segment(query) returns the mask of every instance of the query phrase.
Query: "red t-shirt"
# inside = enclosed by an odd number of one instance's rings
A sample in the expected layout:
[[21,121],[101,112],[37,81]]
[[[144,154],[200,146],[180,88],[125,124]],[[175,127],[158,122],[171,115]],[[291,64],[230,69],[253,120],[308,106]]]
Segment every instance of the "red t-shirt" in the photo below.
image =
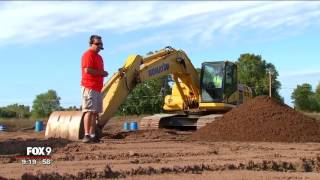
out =
[[103,76],[98,75],[94,75],[86,73],[85,73],[84,69],[86,68],[90,68],[98,70],[104,70],[104,66],[102,57],[98,54],[93,51],[94,50],[89,49],[83,54],[81,64],[82,75],[81,86],[91,89],[95,90],[96,91],[101,92],[103,85]]

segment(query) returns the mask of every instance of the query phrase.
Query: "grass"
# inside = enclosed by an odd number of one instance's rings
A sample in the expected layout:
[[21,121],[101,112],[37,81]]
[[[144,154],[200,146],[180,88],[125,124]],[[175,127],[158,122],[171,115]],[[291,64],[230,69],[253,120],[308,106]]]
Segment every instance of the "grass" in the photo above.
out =
[[[25,129],[34,129],[36,119],[31,119],[33,118],[28,119],[24,119],[8,118],[0,118],[0,123],[1,125],[5,125],[7,129],[6,131],[15,131]],[[108,123],[119,123],[121,124],[126,121],[137,121],[143,117],[148,115],[143,115],[139,116],[135,115],[129,115],[127,116],[115,116],[111,118],[113,120]],[[47,118],[45,118],[41,120],[47,121]]]
[[311,113],[307,113],[305,112],[304,114],[315,119],[320,120],[320,113],[314,113],[316,112]]
[[0,123],[1,125],[5,125],[7,129],[6,131],[15,131],[23,129],[32,128],[34,127],[35,123],[36,120],[32,119],[21,119],[9,118],[11,119],[5,118],[0,118]]

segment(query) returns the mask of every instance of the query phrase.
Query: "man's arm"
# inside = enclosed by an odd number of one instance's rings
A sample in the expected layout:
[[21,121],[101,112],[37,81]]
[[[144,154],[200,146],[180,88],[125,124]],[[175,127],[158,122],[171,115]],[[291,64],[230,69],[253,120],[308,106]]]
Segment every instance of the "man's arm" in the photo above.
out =
[[108,76],[108,72],[106,71],[99,70],[91,68],[84,68],[85,73],[91,74],[97,76],[97,75],[101,76],[106,77]]

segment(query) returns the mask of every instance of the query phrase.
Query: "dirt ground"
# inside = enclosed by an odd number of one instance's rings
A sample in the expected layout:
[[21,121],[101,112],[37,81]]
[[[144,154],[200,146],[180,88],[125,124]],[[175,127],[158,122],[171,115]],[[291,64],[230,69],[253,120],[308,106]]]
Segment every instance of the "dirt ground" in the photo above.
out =
[[[247,179],[252,180],[261,179],[265,180],[274,179],[308,179],[313,180],[320,179],[320,143],[289,143],[257,142],[215,142],[186,140],[195,132],[191,131],[159,130],[153,131],[121,132],[123,118],[113,118],[104,129],[104,136],[99,144],[86,144],[60,139],[44,139],[44,132],[39,133],[29,130],[14,132],[0,132],[0,179],[31,179],[35,177],[42,179],[52,178],[57,179],[125,178],[134,179],[239,179]],[[41,158],[36,165],[22,165],[22,159],[16,159],[17,155],[24,155],[26,151],[26,146],[51,146],[53,149],[51,165],[43,165]]]

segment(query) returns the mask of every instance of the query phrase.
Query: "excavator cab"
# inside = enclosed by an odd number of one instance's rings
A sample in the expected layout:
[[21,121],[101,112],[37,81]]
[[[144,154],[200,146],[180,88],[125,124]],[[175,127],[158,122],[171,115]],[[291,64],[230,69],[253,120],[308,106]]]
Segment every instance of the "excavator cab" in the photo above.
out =
[[230,98],[237,90],[237,67],[234,63],[227,61],[218,61],[216,62],[206,62],[202,63],[200,78],[200,86],[201,92],[200,94],[202,103],[218,103],[222,102],[230,104],[237,104],[237,102],[234,98]]

